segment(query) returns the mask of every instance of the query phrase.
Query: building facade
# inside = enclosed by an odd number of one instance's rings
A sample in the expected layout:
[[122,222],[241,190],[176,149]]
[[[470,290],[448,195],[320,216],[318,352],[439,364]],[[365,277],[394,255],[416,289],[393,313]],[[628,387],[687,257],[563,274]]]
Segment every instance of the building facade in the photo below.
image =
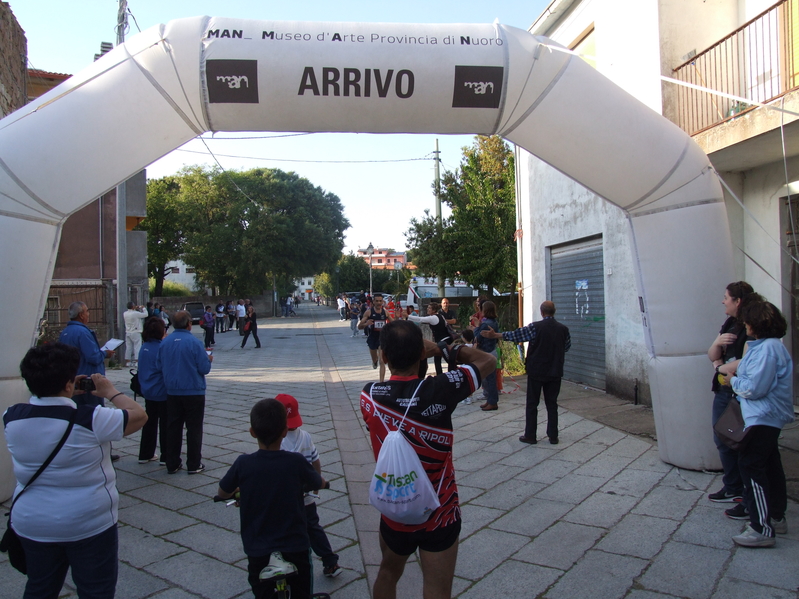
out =
[[[790,0],[778,4],[765,0],[614,0],[554,0],[530,28],[531,33],[547,37],[572,50],[631,95],[683,128],[707,153],[728,189],[725,198],[735,254],[736,278],[746,280],[785,312],[791,331],[784,341],[796,360],[797,297],[796,234],[799,205],[791,194],[799,172],[799,141],[794,141],[795,116],[745,104],[735,97],[763,103],[770,102],[799,113],[799,76],[799,1]],[[558,315],[573,331],[572,351],[567,355],[566,378],[603,389],[620,396],[650,403],[647,369],[648,356],[642,329],[632,259],[629,225],[622,211],[520,148],[517,163],[518,199],[524,238],[520,260],[526,320],[536,319],[539,302],[551,298],[558,307]],[[679,85],[667,79],[677,79],[699,87],[710,87],[727,97]],[[719,289],[719,326],[723,321],[723,289]],[[675,289],[675,301],[679,301],[680,289]]]

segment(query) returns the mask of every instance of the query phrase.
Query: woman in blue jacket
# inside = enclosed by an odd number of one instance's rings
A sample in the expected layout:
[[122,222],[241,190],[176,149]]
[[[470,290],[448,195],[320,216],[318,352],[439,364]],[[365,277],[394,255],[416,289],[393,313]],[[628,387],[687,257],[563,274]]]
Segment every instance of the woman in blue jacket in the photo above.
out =
[[163,456],[159,457],[156,453],[156,446],[160,447],[163,455],[166,438],[167,424],[167,410],[166,406],[167,392],[161,370],[156,365],[161,342],[166,334],[166,328],[163,321],[159,316],[146,319],[142,333],[143,343],[138,356],[138,377],[142,394],[145,399],[145,408],[148,418],[147,422],[142,429],[138,461],[141,465],[151,461],[160,461],[163,465],[164,461]]
[[740,401],[747,434],[744,445],[739,451],[739,468],[744,480],[744,501],[748,509],[750,521],[743,533],[732,538],[736,544],[748,547],[769,547],[775,544],[775,534],[787,534],[785,515],[787,504],[786,481],[780,458],[778,440],[782,426],[794,420],[792,390],[793,363],[790,355],[779,339],[786,334],[787,325],[784,317],[774,305],[754,294],[754,299],[747,298],[742,309],[742,317],[748,336],[754,337],[729,382]]

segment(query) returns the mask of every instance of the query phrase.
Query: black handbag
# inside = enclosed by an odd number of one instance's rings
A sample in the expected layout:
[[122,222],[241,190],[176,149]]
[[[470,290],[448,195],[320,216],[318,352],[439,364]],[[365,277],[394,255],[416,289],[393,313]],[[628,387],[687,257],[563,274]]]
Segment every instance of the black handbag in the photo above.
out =
[[735,451],[739,450],[745,445],[748,432],[742,414],[739,402],[734,398],[729,401],[724,411],[714,425],[714,431],[719,439],[726,445]]
[[9,561],[14,568],[23,574],[27,574],[27,564],[24,549],[17,533],[13,530],[11,520],[11,513],[16,502],[25,491],[43,472],[61,450],[73,428],[77,410],[73,410],[68,423],[67,429],[58,444],[47,459],[40,467],[22,490],[18,493],[6,515],[8,519],[7,528],[0,542],[0,552],[8,553],[9,557]]

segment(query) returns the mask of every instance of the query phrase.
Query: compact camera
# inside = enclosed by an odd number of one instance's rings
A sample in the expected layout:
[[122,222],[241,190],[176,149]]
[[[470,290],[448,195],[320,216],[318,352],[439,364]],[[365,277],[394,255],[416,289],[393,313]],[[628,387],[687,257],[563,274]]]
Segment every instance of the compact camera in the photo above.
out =
[[78,381],[77,385],[77,389],[81,391],[90,392],[96,389],[95,383],[89,376]]

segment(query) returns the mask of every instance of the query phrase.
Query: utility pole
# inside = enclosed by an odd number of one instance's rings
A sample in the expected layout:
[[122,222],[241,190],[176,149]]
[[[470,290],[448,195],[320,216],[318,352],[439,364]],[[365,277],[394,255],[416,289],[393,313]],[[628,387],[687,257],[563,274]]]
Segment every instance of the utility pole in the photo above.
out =
[[[127,205],[126,182],[121,182],[116,189],[116,234],[117,306],[117,337],[124,340],[124,313],[129,296],[128,291],[127,246],[127,224],[126,220],[127,214]],[[127,17],[127,0],[119,0],[119,4],[116,31],[116,46],[124,44],[126,31],[128,26]]]
[[[436,218],[438,230],[443,234],[442,223],[441,195],[440,166],[440,155],[438,138],[436,139],[435,160],[435,186],[436,208]],[[437,291],[439,298],[443,298],[445,294],[444,278],[439,273],[438,280],[438,291]]]

